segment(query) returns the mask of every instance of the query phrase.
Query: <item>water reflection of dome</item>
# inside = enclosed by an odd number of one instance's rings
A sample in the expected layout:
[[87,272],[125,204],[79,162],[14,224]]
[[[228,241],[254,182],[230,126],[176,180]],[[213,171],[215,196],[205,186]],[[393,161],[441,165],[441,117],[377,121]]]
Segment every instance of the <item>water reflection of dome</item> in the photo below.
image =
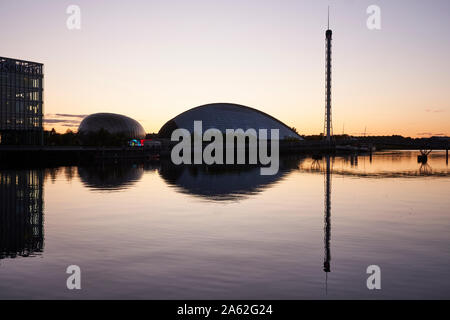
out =
[[109,190],[107,191],[125,189],[141,179],[144,171],[143,166],[133,165],[124,166],[114,165],[104,165],[100,166],[94,166],[78,167],[78,174],[83,184],[88,188],[100,190]]
[[169,184],[175,187],[181,192],[189,194],[210,200],[216,201],[231,200],[238,200],[258,193],[272,186],[288,174],[292,170],[298,168],[299,160],[295,159],[280,161],[280,168],[277,174],[273,175],[260,175],[260,167],[252,166],[237,166],[233,167],[225,166],[176,166],[166,163],[161,165],[160,174],[163,179]]

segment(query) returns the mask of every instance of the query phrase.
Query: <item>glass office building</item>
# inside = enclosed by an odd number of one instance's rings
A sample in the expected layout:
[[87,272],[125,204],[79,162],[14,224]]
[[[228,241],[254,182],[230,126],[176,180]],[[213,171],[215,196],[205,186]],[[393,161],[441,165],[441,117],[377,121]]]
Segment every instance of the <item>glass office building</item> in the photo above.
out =
[[0,57],[0,144],[17,145],[38,145],[43,144],[43,64],[39,63],[8,58]]

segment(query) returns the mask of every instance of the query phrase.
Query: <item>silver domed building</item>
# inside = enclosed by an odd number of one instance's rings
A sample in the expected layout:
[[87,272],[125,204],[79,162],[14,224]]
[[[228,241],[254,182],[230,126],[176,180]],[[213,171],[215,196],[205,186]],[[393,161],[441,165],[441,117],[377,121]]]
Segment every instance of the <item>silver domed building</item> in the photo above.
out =
[[89,133],[93,133],[97,132],[102,129],[107,131],[112,134],[125,134],[128,138],[139,139],[144,139],[146,134],[144,128],[135,120],[126,116],[118,114],[110,113],[96,113],[90,115],[83,119],[79,126],[78,132],[86,134]]
[[279,129],[279,135],[280,139],[293,138],[303,140],[300,136],[285,124],[273,117],[256,109],[237,104],[225,103],[212,103],[193,108],[182,113],[167,122],[160,130],[158,134],[162,138],[170,138],[173,131],[178,128],[182,128],[186,129],[192,134],[194,130],[193,125],[195,121],[202,121],[202,127],[204,131],[214,127],[224,133],[227,129],[242,129],[245,131],[251,128],[256,130],[261,129]]

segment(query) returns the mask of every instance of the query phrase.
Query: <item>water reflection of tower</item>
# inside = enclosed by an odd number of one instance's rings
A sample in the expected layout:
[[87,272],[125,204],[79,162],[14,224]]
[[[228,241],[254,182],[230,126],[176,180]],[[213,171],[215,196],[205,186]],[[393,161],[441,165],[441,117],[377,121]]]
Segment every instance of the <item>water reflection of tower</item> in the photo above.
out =
[[43,170],[6,170],[0,172],[0,259],[8,257],[13,258],[17,256],[30,256],[42,251],[44,244],[43,221]]
[[324,257],[323,270],[326,274],[331,271],[330,265],[331,257],[330,249],[331,227],[331,170],[332,172],[330,157],[328,154],[325,158],[326,164],[326,170],[324,174],[324,191],[325,195],[324,200]]

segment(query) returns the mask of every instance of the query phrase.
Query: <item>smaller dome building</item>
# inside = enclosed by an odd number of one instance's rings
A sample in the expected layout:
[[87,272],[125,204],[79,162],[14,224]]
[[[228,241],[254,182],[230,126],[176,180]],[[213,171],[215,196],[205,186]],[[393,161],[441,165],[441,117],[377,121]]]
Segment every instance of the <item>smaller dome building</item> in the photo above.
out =
[[127,138],[134,139],[144,139],[146,135],[144,128],[135,120],[126,116],[118,114],[110,113],[96,113],[88,116],[84,118],[81,122],[79,126],[78,132],[84,134],[95,133],[103,129],[107,131],[111,134],[124,134]]

